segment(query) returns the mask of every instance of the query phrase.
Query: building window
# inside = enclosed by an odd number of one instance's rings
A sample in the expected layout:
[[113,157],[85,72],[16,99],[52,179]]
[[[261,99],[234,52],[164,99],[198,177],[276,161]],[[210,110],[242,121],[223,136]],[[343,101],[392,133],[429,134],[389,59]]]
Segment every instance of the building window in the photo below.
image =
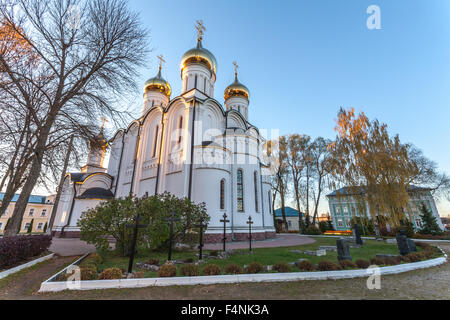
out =
[[198,77],[199,76],[195,75],[195,79],[194,88],[197,89],[197,83]]
[[291,227],[292,225],[292,223],[289,219],[288,223],[288,227]]
[[422,223],[421,219],[416,219],[415,222],[416,220],[416,225],[418,228],[422,228]]
[[28,230],[28,229],[30,225],[30,223],[25,223],[24,226],[24,230]]
[[3,223],[0,223],[0,230],[4,229],[3,228]]
[[41,213],[41,216],[44,217],[45,217],[47,213],[47,209],[43,209]]
[[348,213],[348,209],[345,205],[343,208],[343,213],[346,214]]
[[29,211],[29,215],[31,218],[34,214],[34,210],[32,207]]
[[337,222],[338,226],[338,227],[342,227],[343,225],[343,221],[339,219]]
[[223,210],[225,209],[225,181],[223,178],[220,182],[220,209]]
[[159,130],[159,126],[156,126],[154,134],[153,149],[152,154],[152,158],[155,158],[156,156],[157,149],[157,145]]
[[255,202],[255,211],[258,212],[259,212],[258,194],[258,182],[257,171],[255,171],[254,174],[254,184]]
[[43,223],[42,222],[38,224],[37,228],[38,230],[42,230],[43,226]]
[[238,169],[237,174],[237,209],[239,212],[243,212],[244,210],[244,206],[243,187],[243,173],[242,169]]
[[271,196],[271,192],[269,189],[268,193],[268,197],[269,209],[269,213],[272,213],[272,207],[271,200],[272,202]]

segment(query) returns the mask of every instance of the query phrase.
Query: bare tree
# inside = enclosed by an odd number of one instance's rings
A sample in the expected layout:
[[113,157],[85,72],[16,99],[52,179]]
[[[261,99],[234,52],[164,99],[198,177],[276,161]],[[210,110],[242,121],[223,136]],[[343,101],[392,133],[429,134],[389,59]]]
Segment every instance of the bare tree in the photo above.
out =
[[[136,82],[137,68],[143,66],[147,52],[147,32],[142,27],[136,14],[129,11],[124,0],[18,0],[0,4],[0,20],[7,22],[32,50],[35,64],[27,71],[10,62],[4,55],[0,55],[0,79],[7,78],[14,91],[20,94],[18,98],[27,109],[36,127],[36,143],[33,148],[30,167],[5,235],[10,236],[16,234],[20,227],[20,221],[27,204],[28,198],[39,179],[49,138],[55,129],[55,124],[59,121],[72,124],[76,127],[88,124],[104,115],[114,119],[121,119],[123,110],[116,105],[130,92],[137,90]],[[38,92],[40,98],[37,105],[30,104],[31,99],[30,92]],[[28,86],[34,90],[27,90]]]

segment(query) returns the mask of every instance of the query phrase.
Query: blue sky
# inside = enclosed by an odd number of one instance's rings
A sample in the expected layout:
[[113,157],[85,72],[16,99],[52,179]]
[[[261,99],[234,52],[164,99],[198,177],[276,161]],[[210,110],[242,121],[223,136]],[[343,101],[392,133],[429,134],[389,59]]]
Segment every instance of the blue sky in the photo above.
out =
[[[181,86],[179,63],[182,54],[196,44],[195,21],[202,18],[207,29],[203,43],[216,57],[218,64],[215,98],[223,103],[223,89],[233,81],[234,73],[232,63],[235,59],[240,66],[239,79],[250,89],[251,97],[249,115],[250,121],[260,128],[279,129],[281,134],[297,133],[333,138],[336,115],[339,107],[353,107],[358,111],[363,111],[372,119],[376,118],[388,124],[391,134],[399,134],[402,141],[414,143],[431,159],[437,162],[442,170],[450,173],[449,123],[450,113],[450,0],[397,0],[393,1],[335,0],[281,1],[230,0],[164,1],[130,0],[130,6],[141,14],[143,22],[150,31],[152,52],[148,68],[143,70],[142,83],[157,72],[156,55],[163,54],[167,62],[162,74],[171,84],[175,96],[179,94]],[[368,5],[379,5],[381,12],[381,30],[369,30],[366,25]],[[438,205],[441,215],[450,214],[450,204],[442,200]],[[326,203],[321,209],[327,210]]]

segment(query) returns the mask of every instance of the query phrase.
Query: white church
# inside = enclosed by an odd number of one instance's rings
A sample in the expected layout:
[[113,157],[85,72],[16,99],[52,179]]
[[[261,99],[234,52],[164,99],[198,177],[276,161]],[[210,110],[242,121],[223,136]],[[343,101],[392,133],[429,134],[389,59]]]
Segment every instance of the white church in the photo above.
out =
[[[247,239],[248,233],[247,221],[250,215],[254,223],[252,227],[252,239],[259,240],[276,237],[272,208],[269,164],[262,155],[266,142],[257,128],[249,122],[248,113],[250,94],[248,89],[238,81],[236,63],[235,80],[224,92],[224,106],[214,98],[214,88],[218,64],[213,54],[202,46],[204,27],[200,21],[197,26],[198,38],[196,47],[187,51],[181,58],[181,69],[182,91],[177,97],[171,98],[172,92],[170,84],[161,77],[162,56],[158,74],[145,83],[142,116],[131,123],[128,128],[117,131],[110,141],[106,141],[102,131],[91,144],[87,163],[79,173],[67,173],[52,231],[55,235],[61,237],[81,237],[77,222],[83,212],[110,198],[119,198],[131,195],[139,197],[169,192],[179,197],[187,197],[196,203],[206,202],[207,212],[211,217],[205,236],[205,242],[220,242],[223,236],[223,215],[227,213],[227,241],[241,241]],[[103,162],[109,147],[110,151],[109,162],[106,169]]]

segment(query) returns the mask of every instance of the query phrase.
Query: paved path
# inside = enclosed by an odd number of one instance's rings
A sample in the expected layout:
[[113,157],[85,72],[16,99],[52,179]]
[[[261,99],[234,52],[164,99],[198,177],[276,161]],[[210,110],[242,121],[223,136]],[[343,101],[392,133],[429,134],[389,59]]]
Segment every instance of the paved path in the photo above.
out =
[[[271,239],[256,241],[252,241],[252,248],[258,248],[281,247],[285,247],[303,245],[313,243],[316,241],[314,239],[299,235],[295,234],[278,234],[275,239]],[[242,242],[227,242],[226,247],[228,249],[245,249],[249,247],[249,241],[244,241]],[[224,247],[222,243],[210,243],[205,245],[204,249],[209,250],[220,250]]]
[[52,243],[49,250],[61,256],[71,256],[82,255],[91,252],[95,252],[95,247],[92,245],[90,245],[83,241],[79,239],[58,238],[54,237],[52,240]]

